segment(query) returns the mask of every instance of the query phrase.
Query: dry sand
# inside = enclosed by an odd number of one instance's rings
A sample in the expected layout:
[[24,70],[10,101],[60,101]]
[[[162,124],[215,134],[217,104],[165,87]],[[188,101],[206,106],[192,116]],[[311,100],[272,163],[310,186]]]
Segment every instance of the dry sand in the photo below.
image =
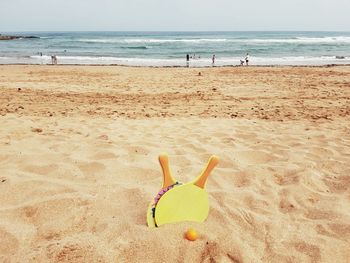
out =
[[[0,66],[0,262],[277,262],[350,262],[350,67],[263,67],[196,69],[173,68],[169,69],[83,66]],[[184,183],[196,177],[211,154],[217,154],[222,160],[209,179],[207,187],[211,209],[207,221],[203,223],[181,223],[150,230],[146,225],[146,208],[159,189],[162,177],[157,157],[160,152],[169,152],[173,174]],[[184,240],[183,234],[191,226],[199,232],[199,240],[192,242]]]

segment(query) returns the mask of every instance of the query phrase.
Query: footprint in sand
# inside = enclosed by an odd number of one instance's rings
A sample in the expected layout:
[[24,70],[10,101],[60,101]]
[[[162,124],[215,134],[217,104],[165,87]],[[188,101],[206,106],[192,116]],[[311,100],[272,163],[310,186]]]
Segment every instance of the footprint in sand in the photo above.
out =
[[279,185],[284,185],[282,186],[298,184],[302,175],[301,174],[303,171],[303,169],[286,169],[278,168],[273,175],[274,179],[274,182]]
[[321,262],[321,252],[319,247],[315,245],[307,243],[303,241],[298,242],[292,243],[290,245],[299,252],[300,252],[306,255],[310,260],[310,262]]
[[129,147],[128,148],[128,152],[130,155],[135,154],[144,155],[148,155],[150,151],[145,148],[141,147],[137,147],[131,146]]
[[280,211],[285,214],[289,214],[295,211],[296,207],[296,204],[291,200],[291,196],[289,192],[290,191],[283,189],[279,194],[280,199],[279,208]]
[[81,171],[86,175],[94,175],[100,172],[105,170],[106,168],[107,167],[103,164],[98,162],[90,162],[86,163],[80,163],[78,166]]
[[65,244],[55,243],[47,246],[47,254],[48,258],[54,262],[87,262],[85,261],[93,262],[105,262],[106,259],[101,255],[100,256],[97,249],[93,246],[88,243],[84,244],[74,243],[67,243]]
[[299,178],[301,185],[313,192],[319,193],[324,194],[322,193],[327,193],[329,190],[327,186],[322,178],[325,176],[321,173],[317,171],[309,169],[306,170],[301,172],[299,172]]
[[336,238],[347,238],[347,240],[350,240],[350,224],[343,224],[331,223],[333,224],[328,224],[328,226],[333,233],[338,237]]
[[350,237],[350,225],[348,224],[325,224],[327,225],[318,224],[315,228],[318,234],[333,238],[339,239],[343,240],[348,241]]
[[57,170],[60,167],[56,164],[49,164],[47,165],[27,165],[21,168],[22,171],[33,173],[35,174],[46,175],[52,172]]
[[250,178],[249,173],[242,171],[240,171],[231,176],[235,187],[247,187],[251,185],[251,176]]
[[350,176],[346,175],[342,176],[335,176],[323,178],[322,180],[328,187],[332,193],[342,193],[350,189]]
[[102,152],[99,152],[95,154],[91,157],[91,159],[96,160],[114,159],[118,158],[118,156],[112,152],[106,151]]

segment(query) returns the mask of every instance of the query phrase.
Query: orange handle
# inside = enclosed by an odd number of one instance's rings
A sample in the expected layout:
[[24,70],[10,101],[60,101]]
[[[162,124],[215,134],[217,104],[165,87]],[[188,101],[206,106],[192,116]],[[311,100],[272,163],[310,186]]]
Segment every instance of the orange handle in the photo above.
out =
[[209,176],[211,172],[219,162],[219,158],[216,156],[211,156],[209,160],[207,165],[201,174],[197,179],[195,179],[194,185],[198,186],[199,187],[204,189],[207,179]]
[[162,189],[166,188],[167,187],[176,183],[176,180],[172,177],[169,165],[169,160],[167,155],[166,154],[163,154],[159,155],[159,161],[162,168],[163,174],[163,184]]

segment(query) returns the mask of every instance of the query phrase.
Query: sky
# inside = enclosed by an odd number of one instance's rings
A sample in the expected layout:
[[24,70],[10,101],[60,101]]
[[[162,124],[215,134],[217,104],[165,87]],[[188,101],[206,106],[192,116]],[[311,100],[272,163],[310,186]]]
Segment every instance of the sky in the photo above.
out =
[[102,0],[0,0],[0,32],[37,31],[230,31],[289,30],[332,31],[350,31],[350,0],[218,0]]

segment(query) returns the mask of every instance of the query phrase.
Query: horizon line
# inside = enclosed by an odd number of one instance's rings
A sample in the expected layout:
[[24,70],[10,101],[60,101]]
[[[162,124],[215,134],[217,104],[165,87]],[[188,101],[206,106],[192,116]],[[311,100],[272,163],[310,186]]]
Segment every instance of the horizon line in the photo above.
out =
[[15,31],[6,30],[4,31],[0,31],[1,32],[5,33],[9,33],[14,32],[14,33],[21,32],[345,32],[349,34],[350,30],[23,30]]

